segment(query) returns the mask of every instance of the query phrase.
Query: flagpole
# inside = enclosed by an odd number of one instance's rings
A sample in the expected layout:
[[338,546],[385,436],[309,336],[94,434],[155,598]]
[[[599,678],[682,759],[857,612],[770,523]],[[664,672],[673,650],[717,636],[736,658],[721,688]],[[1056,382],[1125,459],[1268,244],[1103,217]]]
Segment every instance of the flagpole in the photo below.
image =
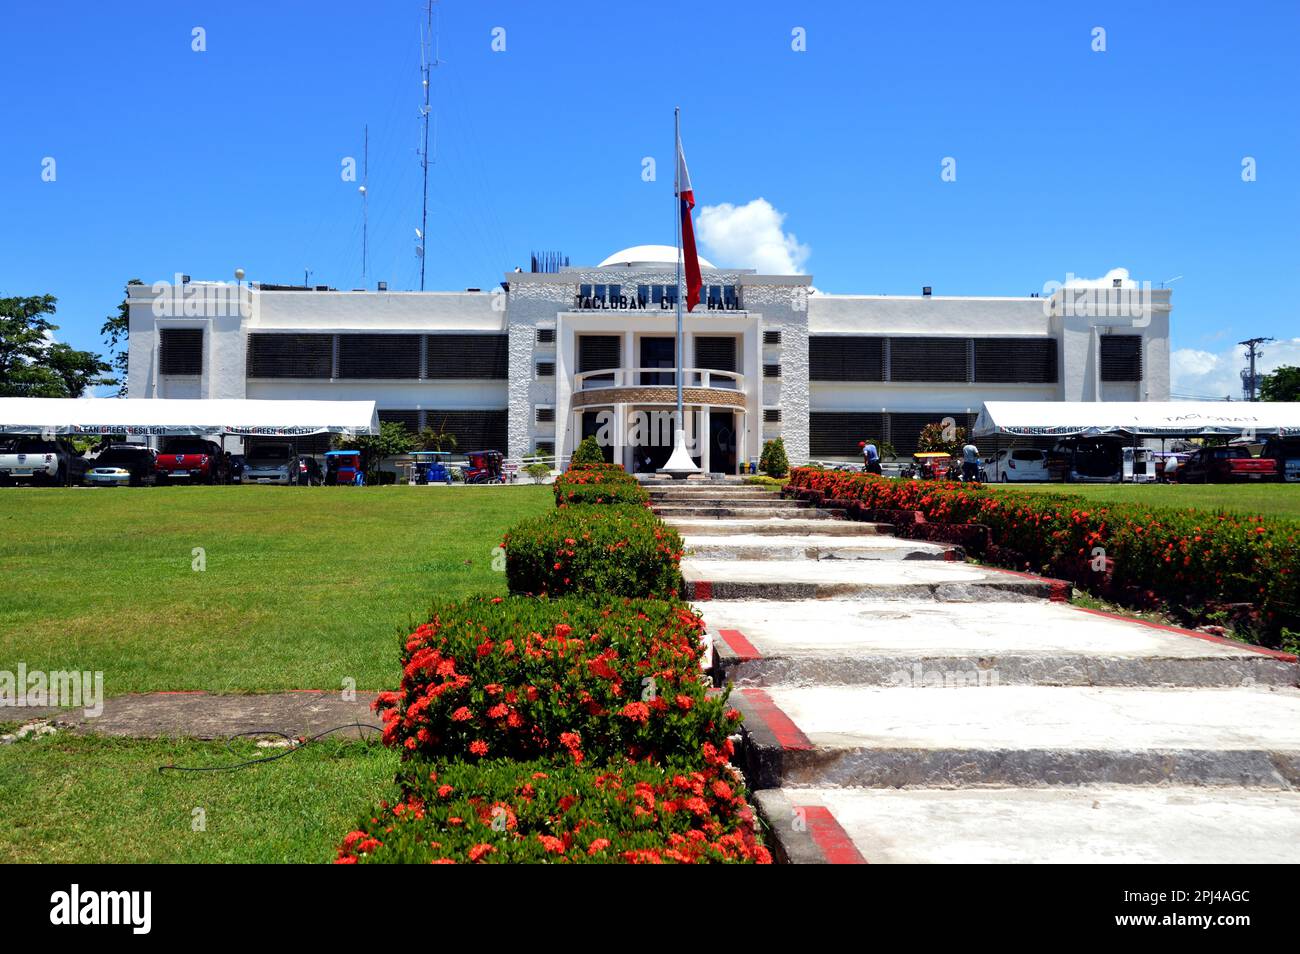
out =
[[675,177],[674,194],[677,214],[675,218],[676,252],[676,376],[676,429],[684,432],[683,382],[684,372],[683,350],[684,342],[682,303],[682,230],[680,188],[680,162],[678,158],[681,153],[680,130],[680,107],[675,107],[674,114],[675,128],[674,161]]

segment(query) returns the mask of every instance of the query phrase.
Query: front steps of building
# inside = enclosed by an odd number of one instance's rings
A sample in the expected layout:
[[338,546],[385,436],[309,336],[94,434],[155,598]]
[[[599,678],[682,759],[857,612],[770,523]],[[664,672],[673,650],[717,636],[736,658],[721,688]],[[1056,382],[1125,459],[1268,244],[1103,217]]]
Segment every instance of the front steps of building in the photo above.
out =
[[691,482],[655,489],[654,506],[685,536],[684,578],[709,631],[716,679],[733,684],[732,700],[745,716],[743,759],[778,857],[795,862],[1288,861],[1300,829],[1300,672],[1295,657],[1076,608],[1065,603],[1059,582],[967,565],[956,548],[892,538],[879,525],[851,522],[832,512],[776,506],[729,507],[730,496],[757,497],[752,487],[701,488]]

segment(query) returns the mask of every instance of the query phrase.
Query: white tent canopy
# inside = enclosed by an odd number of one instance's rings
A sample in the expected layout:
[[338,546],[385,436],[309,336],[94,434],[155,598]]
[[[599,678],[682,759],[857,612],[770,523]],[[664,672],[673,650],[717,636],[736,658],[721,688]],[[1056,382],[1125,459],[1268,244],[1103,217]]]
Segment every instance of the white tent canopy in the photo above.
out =
[[375,401],[265,400],[241,399],[102,399],[0,398],[0,434],[34,434],[67,435],[92,434],[134,436],[245,436],[298,437],[327,433],[353,436],[380,432]]
[[984,403],[973,428],[973,434],[978,437],[1002,434],[1029,437],[1037,436],[1060,437],[1122,434],[1134,437],[1160,437],[1300,435],[1300,403],[1246,402],[1028,402],[998,401]]

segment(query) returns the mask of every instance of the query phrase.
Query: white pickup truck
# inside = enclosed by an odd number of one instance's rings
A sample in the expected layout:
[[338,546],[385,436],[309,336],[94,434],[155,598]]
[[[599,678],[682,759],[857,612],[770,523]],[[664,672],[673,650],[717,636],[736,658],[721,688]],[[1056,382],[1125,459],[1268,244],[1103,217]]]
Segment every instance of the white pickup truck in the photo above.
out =
[[0,446],[0,482],[33,481],[65,486],[81,483],[89,465],[66,440],[31,437],[20,437]]

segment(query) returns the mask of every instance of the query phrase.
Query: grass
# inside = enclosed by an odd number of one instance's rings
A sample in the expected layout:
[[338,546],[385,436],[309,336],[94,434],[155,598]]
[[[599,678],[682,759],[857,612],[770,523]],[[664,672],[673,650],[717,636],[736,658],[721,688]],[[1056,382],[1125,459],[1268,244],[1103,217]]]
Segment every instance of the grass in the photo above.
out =
[[1300,520],[1300,484],[1269,483],[1184,485],[1180,484],[1027,484],[987,485],[995,489],[1044,493],[1061,493],[1081,496],[1089,500],[1178,508],[1192,508],[1213,511],[1225,510]]
[[[146,741],[57,735],[0,746],[0,863],[323,862],[332,859],[336,844],[359,817],[390,792],[398,755],[376,743],[323,740],[274,762],[231,772],[158,773],[160,764],[221,765],[268,754],[247,741],[236,742],[229,751],[223,743],[187,741]],[[205,830],[194,831],[195,809],[202,808]]]
[[[434,598],[505,591],[505,573],[493,568],[493,552],[510,524],[553,507],[551,489],[542,486],[426,488],[290,488],[229,486],[127,489],[5,488],[0,498],[0,668],[103,671],[106,694],[162,690],[202,689],[220,692],[339,688],[349,676],[360,690],[388,688],[397,681],[397,638]],[[203,548],[207,569],[193,570],[195,548]]]

